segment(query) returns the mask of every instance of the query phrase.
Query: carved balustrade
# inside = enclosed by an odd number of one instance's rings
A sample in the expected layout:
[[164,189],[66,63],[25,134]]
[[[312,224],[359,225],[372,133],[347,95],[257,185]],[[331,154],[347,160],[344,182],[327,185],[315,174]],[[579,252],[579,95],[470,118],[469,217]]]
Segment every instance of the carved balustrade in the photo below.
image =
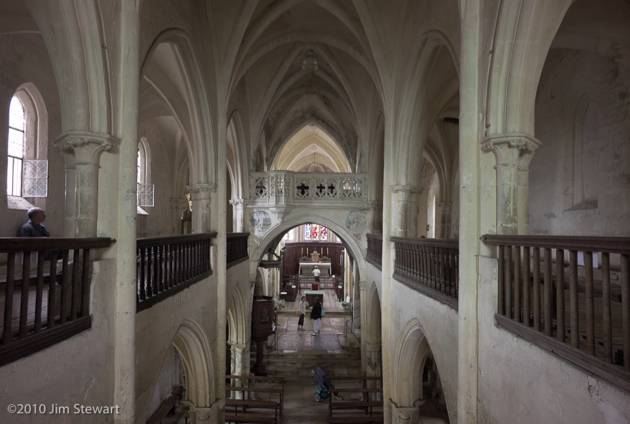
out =
[[487,245],[497,246],[498,270],[498,310],[495,316],[499,325],[583,368],[625,389],[630,391],[630,275],[629,270],[630,238],[541,236],[507,236],[485,235],[480,239]]
[[229,268],[249,259],[248,252],[248,241],[249,233],[227,233],[227,268]]
[[137,239],[137,312],[144,310],[207,277],[212,275],[211,260],[211,240],[216,237],[216,233],[206,233],[202,234]]
[[314,201],[332,205],[336,203],[344,204],[353,203],[365,204],[367,200],[368,186],[368,174],[344,173],[296,173],[289,171],[274,171],[266,173],[256,172],[250,175],[250,205],[257,206],[284,206],[306,204],[310,204]]
[[367,261],[374,265],[380,269],[382,269],[382,235],[377,235],[367,234],[367,242],[368,246],[367,251]]
[[109,246],[113,240],[109,238],[0,238],[0,284],[2,304],[0,352],[0,365],[14,361],[60,342],[90,328],[92,324],[90,308],[91,273],[91,251]]
[[395,244],[395,253],[394,278],[399,281],[435,299],[457,309],[458,287],[459,244],[457,239],[443,239],[409,238],[391,237],[391,241]]

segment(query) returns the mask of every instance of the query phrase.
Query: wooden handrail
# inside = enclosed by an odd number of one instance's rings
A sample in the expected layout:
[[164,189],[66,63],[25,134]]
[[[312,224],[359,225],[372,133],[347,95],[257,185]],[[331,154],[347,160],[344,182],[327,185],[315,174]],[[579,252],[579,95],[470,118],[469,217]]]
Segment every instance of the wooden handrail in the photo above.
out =
[[227,254],[227,267],[229,268],[243,262],[249,258],[248,253],[248,243],[249,233],[245,232],[246,233],[227,233],[227,248],[226,246]]
[[457,239],[436,239],[391,237],[390,239],[395,245],[395,251],[394,278],[410,287],[451,307],[457,308],[458,290],[458,279],[459,245]]
[[136,311],[140,312],[168,298],[212,274],[210,252],[211,254],[211,241],[217,233],[210,233],[163,237],[151,239],[138,239],[137,244],[137,304]]
[[525,247],[533,247],[584,251],[599,252],[603,251],[611,253],[630,254],[630,238],[620,237],[596,237],[574,236],[553,236],[507,235],[484,235],[479,239],[487,245],[517,245]]
[[[518,334],[544,348],[551,350],[565,359],[625,389],[630,390],[630,294],[630,238],[557,236],[520,236],[484,235],[480,239],[488,245],[497,246],[498,272],[498,307],[496,318],[500,326]],[[594,259],[601,259],[600,270],[596,269]]]
[[[4,276],[0,276],[2,283],[2,298],[3,302],[0,349],[0,365],[14,361],[60,342],[91,327],[92,321],[90,309],[91,275],[91,250],[108,247],[114,240],[107,238],[0,238],[0,252],[7,254],[6,272]],[[16,266],[21,268],[21,274],[16,271]]]
[[89,249],[106,248],[117,240],[104,237],[90,238],[63,238],[43,237],[33,238],[27,237],[23,238],[13,237],[0,237],[0,253],[17,252],[54,251],[81,249]]

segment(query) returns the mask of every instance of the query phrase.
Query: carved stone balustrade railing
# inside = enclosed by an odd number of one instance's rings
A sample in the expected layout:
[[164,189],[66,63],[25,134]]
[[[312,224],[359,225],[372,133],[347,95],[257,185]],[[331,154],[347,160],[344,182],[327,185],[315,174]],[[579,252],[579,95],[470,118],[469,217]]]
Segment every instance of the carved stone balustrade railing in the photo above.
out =
[[409,238],[391,237],[390,239],[395,245],[395,255],[394,278],[414,289],[447,305],[457,309],[458,286],[459,242],[455,239],[443,239]]
[[382,235],[377,235],[367,234],[367,242],[368,246],[367,251],[367,260],[372,264],[382,270]]
[[247,260],[249,258],[248,253],[248,241],[249,233],[227,233],[227,268],[229,268]]
[[46,348],[91,328],[92,322],[90,307],[91,275],[91,251],[108,247],[113,241],[109,238],[0,238],[0,298],[2,303],[0,321],[1,335],[0,346],[0,365],[6,364]]
[[250,177],[250,206],[283,206],[311,204],[316,201],[323,205],[336,206],[365,205],[367,200],[368,186],[368,174],[342,173],[296,173],[289,171],[272,171],[267,173],[253,172]]
[[546,236],[507,236],[485,235],[480,239],[487,245],[497,246],[498,270],[498,310],[495,318],[500,326],[554,353],[591,373],[599,376],[630,392],[630,238]]
[[199,234],[139,239],[137,241],[137,312],[144,310],[207,277],[212,275],[211,262],[211,240],[216,237],[216,233]]

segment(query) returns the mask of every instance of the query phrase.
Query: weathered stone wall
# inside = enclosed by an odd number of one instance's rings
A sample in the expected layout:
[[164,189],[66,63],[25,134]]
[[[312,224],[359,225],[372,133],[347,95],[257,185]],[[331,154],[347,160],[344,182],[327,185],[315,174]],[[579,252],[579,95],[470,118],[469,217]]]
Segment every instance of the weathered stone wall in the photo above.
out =
[[495,325],[494,316],[497,294],[497,260],[480,256],[479,263],[480,276],[479,290],[479,423],[486,423],[581,423],[621,423],[630,421],[630,405],[627,400],[627,394],[609,383],[586,373],[579,368]]

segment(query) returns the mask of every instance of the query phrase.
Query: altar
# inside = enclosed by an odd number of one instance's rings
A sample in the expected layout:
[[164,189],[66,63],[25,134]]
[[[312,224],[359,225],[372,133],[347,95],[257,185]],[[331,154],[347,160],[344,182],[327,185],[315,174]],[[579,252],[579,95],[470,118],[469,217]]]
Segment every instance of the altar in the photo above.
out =
[[322,304],[323,306],[324,291],[322,290],[316,290],[318,291],[312,290],[308,290],[304,292],[307,301],[311,307],[314,305],[316,296],[317,297],[319,297]]
[[312,276],[312,273],[315,266],[317,266],[320,271],[322,276],[327,276],[331,275],[331,263],[323,263],[303,262],[299,262],[299,274],[305,276]]

